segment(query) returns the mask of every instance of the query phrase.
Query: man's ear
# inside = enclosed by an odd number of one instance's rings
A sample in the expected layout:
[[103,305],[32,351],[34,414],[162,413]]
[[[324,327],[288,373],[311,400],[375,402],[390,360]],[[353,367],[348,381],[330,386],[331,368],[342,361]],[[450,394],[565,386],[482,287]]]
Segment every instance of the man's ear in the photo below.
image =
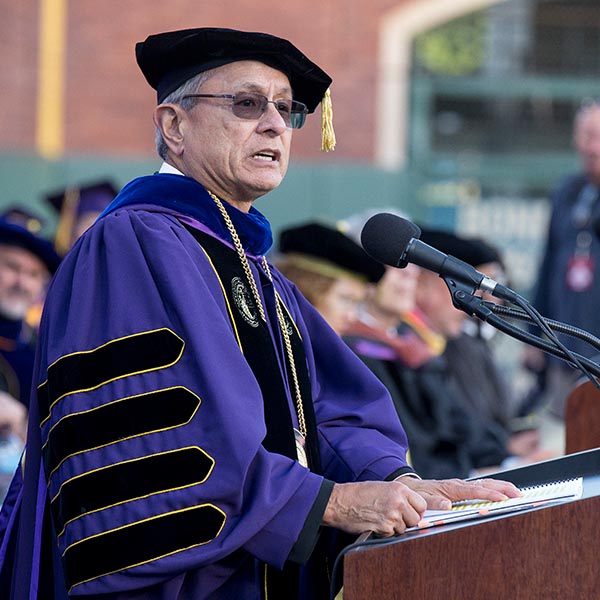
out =
[[174,155],[179,156],[183,153],[184,146],[183,144],[184,138],[182,124],[182,119],[184,115],[184,111],[178,105],[172,104],[161,104],[156,107],[153,114],[153,119],[156,127],[160,130],[165,141],[169,149]]

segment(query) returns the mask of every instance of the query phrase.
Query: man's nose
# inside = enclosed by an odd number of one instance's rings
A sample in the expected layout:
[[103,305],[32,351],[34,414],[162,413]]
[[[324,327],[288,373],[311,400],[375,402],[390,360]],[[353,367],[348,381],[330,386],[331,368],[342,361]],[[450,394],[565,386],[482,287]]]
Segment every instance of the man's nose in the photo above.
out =
[[274,130],[279,136],[288,128],[283,117],[273,103],[268,103],[266,108],[259,121],[259,128],[262,130]]

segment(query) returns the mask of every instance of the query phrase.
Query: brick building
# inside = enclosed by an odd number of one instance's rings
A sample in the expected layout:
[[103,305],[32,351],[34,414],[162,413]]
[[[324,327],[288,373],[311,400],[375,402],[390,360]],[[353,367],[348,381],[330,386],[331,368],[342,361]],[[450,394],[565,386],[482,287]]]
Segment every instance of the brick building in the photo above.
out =
[[[431,221],[460,226],[461,209],[495,197],[516,201],[539,199],[573,163],[568,134],[572,110],[582,95],[597,94],[597,66],[591,59],[600,54],[588,41],[600,39],[596,0],[311,0],[278,6],[264,0],[219,2],[116,0],[18,0],[0,0],[3,17],[0,21],[0,69],[5,78],[0,103],[0,175],[2,183],[0,207],[16,201],[44,207],[40,197],[47,191],[94,177],[112,175],[119,184],[156,168],[151,113],[156,99],[135,64],[134,44],[154,32],[196,26],[227,26],[249,30],[263,30],[290,39],[334,77],[332,92],[337,151],[324,156],[319,150],[319,119],[313,117],[294,137],[292,165],[283,186],[261,208],[276,225],[313,216],[338,217],[368,205],[396,205]],[[441,70],[419,63],[415,48],[419,37],[466,15],[482,15],[478,27],[468,30],[466,46],[480,44],[472,72],[458,72],[453,67],[462,63],[454,48],[466,39],[460,28],[446,35],[446,45],[436,46],[440,38],[431,39]],[[478,208],[466,227],[476,229],[482,225]],[[292,196],[297,202],[276,202],[280,195]]]
[[[358,160],[373,163],[378,161],[377,143],[389,136],[390,112],[386,105],[392,87],[406,88],[408,53],[406,49],[415,33],[468,11],[490,4],[490,0],[464,0],[450,4],[441,0],[335,0],[319,1],[309,0],[280,9],[265,0],[248,3],[238,0],[219,3],[178,0],[150,4],[141,0],[77,0],[22,0],[17,3],[2,0],[3,18],[0,24],[0,69],[5,75],[4,92],[0,100],[0,152],[40,152],[51,157],[81,153],[153,156],[150,115],[155,99],[135,65],[134,43],[157,31],[198,26],[226,26],[250,30],[264,30],[291,40],[333,75],[334,116],[340,145],[329,161]],[[316,159],[316,122],[296,136],[294,151],[298,159]]]

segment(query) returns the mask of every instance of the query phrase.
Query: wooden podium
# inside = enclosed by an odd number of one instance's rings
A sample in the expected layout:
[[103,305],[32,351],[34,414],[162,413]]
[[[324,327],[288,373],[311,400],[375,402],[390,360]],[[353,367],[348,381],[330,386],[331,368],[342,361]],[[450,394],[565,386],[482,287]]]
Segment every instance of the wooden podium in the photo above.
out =
[[580,499],[498,516],[425,529],[350,550],[344,558],[344,600],[469,600],[507,598],[514,600],[585,599],[600,598],[600,570],[598,563],[600,542],[600,449],[595,449],[496,474],[491,477],[508,480],[522,487],[578,476],[584,477],[584,496]]
[[575,387],[568,397],[565,410],[565,429],[566,433],[565,444],[565,452],[569,454],[593,448],[600,447],[600,392],[591,381],[587,380]]

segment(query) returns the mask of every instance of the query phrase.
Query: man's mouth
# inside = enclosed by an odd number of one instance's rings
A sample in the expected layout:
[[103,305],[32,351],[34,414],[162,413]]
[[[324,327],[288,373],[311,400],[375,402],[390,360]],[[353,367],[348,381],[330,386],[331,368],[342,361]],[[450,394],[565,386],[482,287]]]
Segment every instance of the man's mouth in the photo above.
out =
[[278,160],[278,153],[273,151],[268,151],[260,151],[254,154],[252,158],[257,158],[257,159],[269,162],[274,162]]

